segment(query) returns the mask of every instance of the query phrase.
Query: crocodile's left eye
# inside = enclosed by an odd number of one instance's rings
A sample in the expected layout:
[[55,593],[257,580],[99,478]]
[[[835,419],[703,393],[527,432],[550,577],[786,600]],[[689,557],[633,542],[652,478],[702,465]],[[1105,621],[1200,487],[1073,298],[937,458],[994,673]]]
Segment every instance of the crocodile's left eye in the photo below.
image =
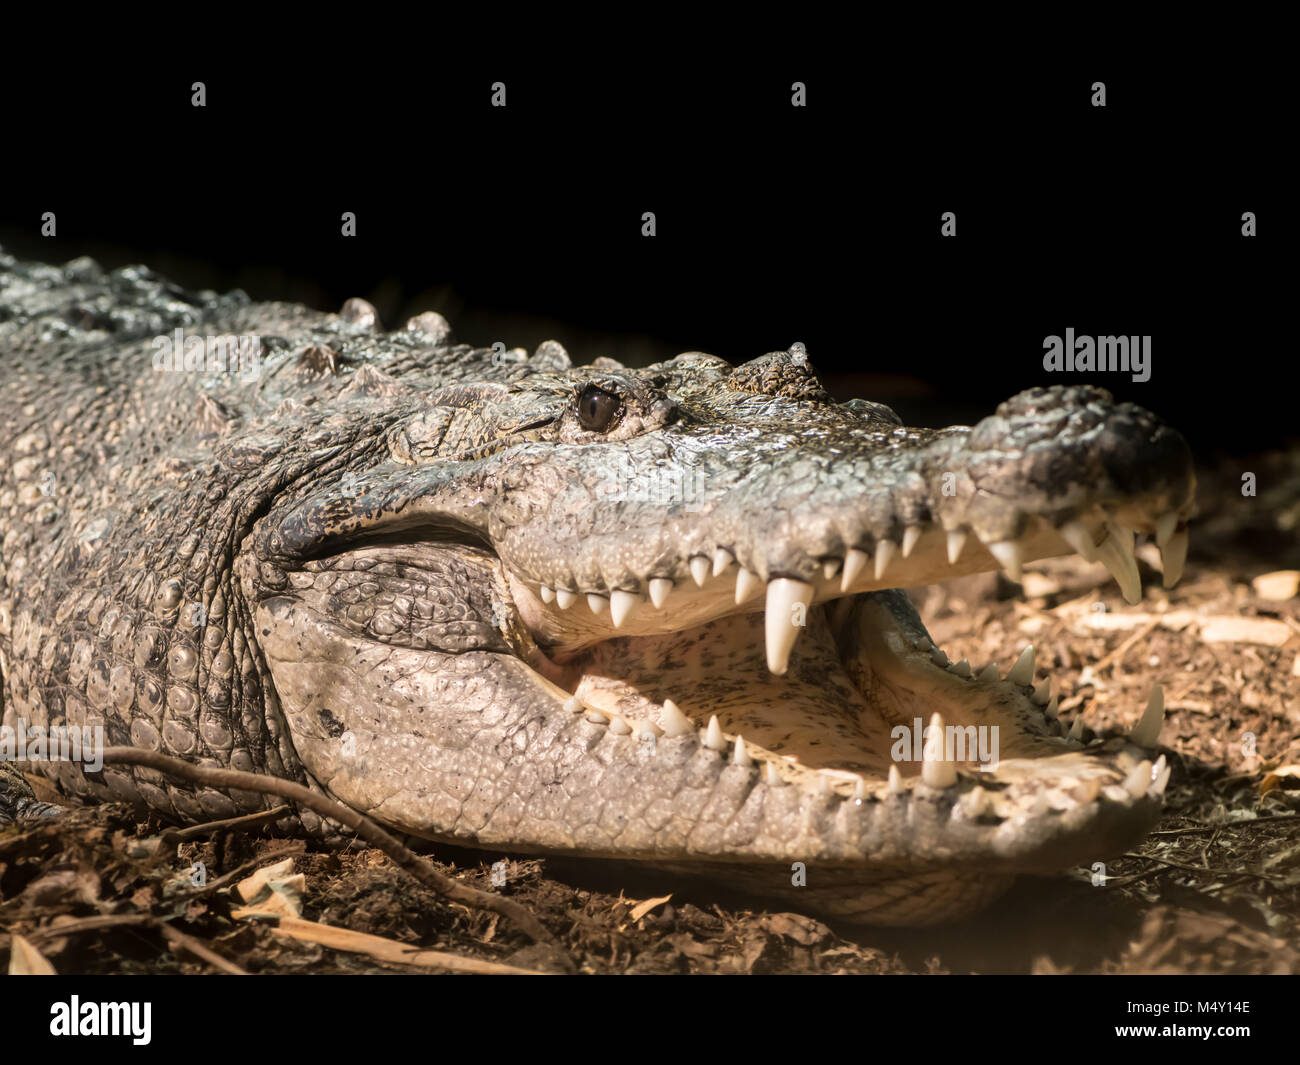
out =
[[604,432],[612,425],[620,409],[621,403],[617,396],[597,386],[591,385],[584,389],[578,399],[578,417],[583,428],[595,432]]

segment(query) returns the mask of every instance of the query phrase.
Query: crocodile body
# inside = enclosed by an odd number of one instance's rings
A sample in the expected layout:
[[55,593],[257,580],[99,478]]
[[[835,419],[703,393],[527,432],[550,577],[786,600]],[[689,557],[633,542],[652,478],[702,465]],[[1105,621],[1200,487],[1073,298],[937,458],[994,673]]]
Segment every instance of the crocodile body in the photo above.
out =
[[[881,404],[831,401],[799,346],[736,366],[697,351],[639,370],[605,359],[577,367],[554,341],[532,353],[453,343],[445,320],[430,312],[389,333],[362,300],[335,314],[178,289],[139,267],[107,273],[85,259],[54,268],[0,257],[0,553],[0,655],[7,726],[102,725],[106,744],[143,746],[194,761],[294,778],[408,834],[480,847],[653,863],[825,914],[876,923],[926,924],[985,905],[1020,872],[1051,872],[1116,852],[1151,827],[1169,771],[1149,761],[1160,722],[1156,704],[1131,738],[1065,734],[1030,648],[1010,670],[974,671],[935,648],[901,588],[1074,550],[1107,563],[1130,598],[1141,593],[1132,553],[1134,531],[1156,536],[1170,581],[1181,567],[1194,488],[1186,443],[1152,415],[1092,387],[1033,389],[972,428],[910,429]],[[42,767],[68,795],[136,802],[188,822],[261,809],[264,797],[193,788],[145,768],[53,762]],[[899,748],[896,729],[919,722],[997,734],[996,766],[942,744]],[[306,811],[285,826],[313,834],[328,828]]]

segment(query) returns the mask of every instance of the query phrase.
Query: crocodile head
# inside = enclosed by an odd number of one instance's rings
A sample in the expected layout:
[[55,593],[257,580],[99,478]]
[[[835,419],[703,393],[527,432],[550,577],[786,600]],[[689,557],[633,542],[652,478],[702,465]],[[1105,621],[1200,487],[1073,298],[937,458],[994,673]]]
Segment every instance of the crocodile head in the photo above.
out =
[[1036,673],[1033,648],[1001,666],[952,663],[929,637],[902,589],[1000,567],[1016,578],[1024,561],[1071,552],[1105,562],[1130,602],[1142,594],[1132,548],[1136,532],[1151,534],[1164,554],[1166,583],[1178,579],[1195,489],[1186,442],[1149,413],[1089,386],[1022,392],[973,428],[909,429],[882,404],[831,401],[799,346],[737,366],[698,352],[635,371],[605,359],[577,368],[550,342],[532,358],[506,363],[461,348],[461,383],[365,367],[315,412],[303,440],[341,423],[372,425],[364,463],[325,446],[317,474],[263,517],[236,564],[282,716],[309,774],[346,803],[413,834],[485,847],[654,863],[826,914],[874,923],[923,924],[955,917],[990,901],[1020,872],[1049,872],[1117,853],[1153,824],[1169,769],[1150,760],[1162,717],[1158,691],[1134,735],[1104,740],[1058,724],[1050,677]]

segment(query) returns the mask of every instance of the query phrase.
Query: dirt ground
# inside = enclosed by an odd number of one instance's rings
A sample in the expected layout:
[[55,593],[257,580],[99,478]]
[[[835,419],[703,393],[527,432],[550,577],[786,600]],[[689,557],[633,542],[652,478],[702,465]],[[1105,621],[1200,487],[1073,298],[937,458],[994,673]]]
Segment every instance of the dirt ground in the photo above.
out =
[[[1035,643],[1040,670],[1051,670],[1063,715],[1103,732],[1135,725],[1153,684],[1163,684],[1167,713],[1160,746],[1174,767],[1163,818],[1154,833],[1130,853],[1106,857],[1103,884],[1082,867],[1053,878],[1024,878],[994,907],[965,922],[924,930],[837,928],[795,913],[759,911],[707,889],[619,876],[597,866],[438,848],[431,854],[442,871],[477,887],[506,894],[532,910],[558,939],[558,946],[533,944],[499,914],[451,903],[405,876],[383,852],[355,843],[340,847],[268,838],[259,826],[212,831],[181,841],[158,838],[167,826],[116,806],[81,809],[60,822],[0,829],[0,954],[19,970],[48,964],[61,973],[160,972],[340,973],[469,970],[501,965],[536,971],[601,973],[776,972],[865,973],[1027,972],[1280,973],[1300,971],[1300,606],[1291,571],[1300,570],[1300,448],[1201,471],[1200,506],[1185,578],[1171,593],[1160,589],[1158,558],[1150,545],[1138,549],[1146,596],[1138,606],[1127,606],[1103,568],[1072,560],[1034,564],[1018,588],[991,574],[924,591],[917,597],[932,634],[953,658],[1008,666],[1026,642]],[[271,919],[230,916],[241,903],[228,887],[288,856],[299,879],[278,880],[270,894],[300,901],[302,918],[344,930],[325,945],[288,934]],[[196,888],[187,872],[196,860],[205,864],[208,884]],[[1242,495],[1243,473],[1256,474],[1258,495]]]

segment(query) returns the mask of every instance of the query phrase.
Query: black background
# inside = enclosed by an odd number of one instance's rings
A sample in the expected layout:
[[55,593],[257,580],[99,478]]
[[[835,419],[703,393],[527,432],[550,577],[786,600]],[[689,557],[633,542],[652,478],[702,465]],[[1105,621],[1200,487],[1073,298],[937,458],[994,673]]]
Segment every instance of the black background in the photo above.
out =
[[[1226,66],[1231,42],[1128,59],[1103,49],[1077,60],[1051,48],[901,52],[887,39],[865,40],[830,57],[805,48],[638,54],[579,48],[563,56],[539,49],[526,59],[446,47],[349,53],[334,52],[282,62],[256,44],[202,57],[180,48],[163,63],[101,55],[65,70],[7,71],[6,99],[19,127],[3,172],[0,245],[21,256],[57,262],[88,253],[110,267],[140,261],[190,288],[244,288],[256,299],[297,299],[333,311],[350,295],[369,297],[390,329],[425,308],[446,313],[460,341],[529,347],[553,335],[581,362],[607,353],[635,365],[694,348],[739,361],[802,340],[838,399],[860,394],[892,403],[911,425],[975,420],[1025,386],[1090,381],[1155,410],[1182,429],[1202,456],[1277,446],[1295,437],[1295,344],[1283,318],[1296,286],[1285,248],[1293,222],[1282,192],[1295,177],[1282,163],[1292,111],[1282,69],[1257,56]],[[1080,334],[1151,334],[1153,376],[1049,374],[1042,369],[1043,338],[1072,327]],[[940,214],[957,212],[958,238],[939,237]],[[807,83],[808,107],[790,107],[791,82]],[[40,237],[40,215],[57,212],[58,237]],[[357,237],[339,235],[341,212],[357,212]],[[508,107],[488,106],[495,80],[507,83]],[[207,83],[207,108],[190,106],[192,81]],[[1108,107],[1091,107],[1092,81],[1106,82]],[[1240,235],[1244,210],[1257,213],[1259,237]],[[641,213],[656,212],[658,236],[641,237]]]

